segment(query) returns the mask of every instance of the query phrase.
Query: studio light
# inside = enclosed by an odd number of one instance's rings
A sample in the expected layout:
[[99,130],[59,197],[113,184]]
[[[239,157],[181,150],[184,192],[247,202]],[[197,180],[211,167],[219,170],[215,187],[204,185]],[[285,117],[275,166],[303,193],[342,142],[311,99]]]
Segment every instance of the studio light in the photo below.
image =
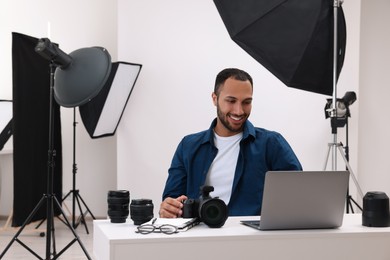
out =
[[82,105],[89,101],[98,94],[106,82],[110,74],[111,68],[111,58],[108,52],[105,48],[99,47],[82,48],[72,52],[68,55],[61,50],[47,38],[39,39],[35,51],[45,58],[52,61],[57,67],[55,73],[54,96],[55,99],[58,104],[65,107],[73,107]]
[[[42,57],[50,61],[50,83],[49,132],[48,136],[49,142],[48,157],[47,164],[48,168],[47,179],[47,191],[30,214],[14,237],[7,246],[0,256],[1,259],[15,241],[19,241],[18,237],[28,223],[30,223],[37,211],[42,207],[46,205],[46,259],[56,259],[75,242],[78,242],[88,259],[91,259],[80,239],[63,211],[60,203],[57,199],[54,193],[54,182],[55,158],[56,154],[53,137],[55,133],[54,125],[55,113],[54,98],[59,105],[66,107],[75,107],[86,103],[96,96],[104,86],[110,74],[111,68],[111,58],[108,52],[105,48],[99,47],[84,48],[76,50],[68,55],[60,49],[47,38],[39,39],[34,49]],[[60,211],[67,226],[72,232],[74,236],[74,240],[67,245],[58,253],[55,252],[54,212],[55,206]],[[36,256],[38,255],[30,248],[24,245],[26,249]],[[53,247],[54,252],[50,251]]]
[[71,61],[72,63],[72,58],[60,49],[48,39],[44,38],[39,40],[35,48],[35,51],[41,55],[41,56],[50,61],[53,61],[57,66],[61,68],[65,68],[70,65]]
[[352,91],[350,91],[345,93],[345,95],[341,98],[336,99],[336,104],[335,111],[333,111],[332,104],[332,99],[327,99],[327,102],[325,106],[325,118],[332,117],[332,113],[335,113],[335,116],[339,118],[350,117],[350,115],[349,106],[353,104],[357,99],[356,93]]

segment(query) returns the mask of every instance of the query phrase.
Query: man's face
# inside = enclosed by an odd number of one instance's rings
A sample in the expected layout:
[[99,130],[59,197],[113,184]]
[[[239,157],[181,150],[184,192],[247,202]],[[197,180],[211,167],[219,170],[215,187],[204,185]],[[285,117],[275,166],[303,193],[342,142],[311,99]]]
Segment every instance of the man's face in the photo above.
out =
[[221,87],[220,92],[218,96],[214,92],[212,96],[214,104],[217,108],[217,124],[215,128],[216,133],[221,136],[231,136],[237,134],[243,130],[243,126],[245,122],[248,118],[250,114],[252,106],[252,99],[253,89],[250,82],[248,80],[246,81],[235,80],[234,78],[228,78],[225,82]]

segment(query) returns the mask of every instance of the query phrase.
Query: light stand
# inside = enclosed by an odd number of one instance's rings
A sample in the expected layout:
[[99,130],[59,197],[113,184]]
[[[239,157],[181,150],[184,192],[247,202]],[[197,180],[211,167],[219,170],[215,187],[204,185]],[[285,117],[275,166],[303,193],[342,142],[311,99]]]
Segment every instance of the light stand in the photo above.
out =
[[[54,92],[54,73],[56,66],[53,61],[51,61],[50,68],[50,99],[49,122],[49,139],[48,162],[47,187],[47,192],[41,199],[12,239],[4,250],[0,256],[0,260],[3,257],[15,241],[20,244],[37,258],[42,259],[39,255],[20,240],[18,238],[26,226],[32,219],[36,213],[44,204],[46,201],[46,218],[47,222],[46,231],[46,260],[56,259],[70,247],[74,243],[77,241],[88,259],[91,259],[86,250],[79,237],[68,221],[57,199],[53,193],[53,182],[56,152],[54,148],[54,98],[53,100]],[[54,216],[54,204],[57,206],[65,220],[67,226],[72,232],[75,238],[57,254],[56,251],[55,239]],[[53,247],[53,252],[51,252],[51,247]]]
[[[328,144],[329,148],[325,162],[324,169],[325,171],[328,161],[330,152],[332,152],[332,170],[337,170],[337,151],[339,151],[343,159],[347,169],[348,169],[357,189],[357,190],[362,199],[363,197],[363,193],[358,183],[355,175],[349,163],[349,158],[347,158],[342,148],[342,144],[338,142],[337,137],[337,128],[343,126],[347,122],[347,118],[349,115],[349,104],[344,103],[347,114],[343,117],[338,117],[338,104],[340,104],[341,99],[337,99],[337,74],[338,68],[337,68],[339,52],[338,43],[338,13],[341,6],[342,2],[341,0],[334,0],[333,3],[334,31],[333,46],[333,90],[332,101],[328,100],[327,106],[325,107],[326,117],[330,117],[333,137],[333,142]],[[347,201],[347,212],[349,212],[348,208],[351,204],[352,197],[350,196],[348,191],[346,195]],[[347,156],[349,157],[349,148],[347,148],[348,153]],[[358,205],[353,199],[352,201],[357,205]],[[360,209],[362,208],[358,206]]]
[[[44,58],[50,61],[50,92],[49,137],[48,165],[47,188],[47,194],[44,195],[5,249],[0,256],[1,259],[15,241],[16,241],[24,247],[36,257],[42,259],[31,249],[17,238],[25,227],[31,220],[41,206],[46,201],[47,204],[46,221],[47,219],[46,260],[56,259],[70,247],[73,243],[78,242],[88,259],[91,259],[75,231],[62,210],[61,205],[53,193],[53,182],[56,152],[54,149],[54,97],[58,104],[67,107],[74,107],[79,106],[88,102],[98,94],[105,84],[109,76],[111,69],[111,57],[106,49],[100,47],[84,48],[74,51],[68,55],[61,50],[47,38],[44,38],[39,40],[34,50]],[[54,206],[58,207],[64,219],[64,223],[72,232],[75,238],[58,253],[56,254],[54,220]],[[54,249],[51,253],[51,245]]]
[[[349,105],[345,98],[341,98],[343,99],[337,99],[336,107],[341,108],[340,112],[335,117],[331,118],[331,122],[332,132],[335,136],[337,133],[337,128],[346,126],[346,146],[343,146],[342,142],[336,143],[337,142],[329,143],[329,147],[327,155],[324,166],[324,170],[326,170],[331,149],[336,149],[336,157],[337,155],[337,150],[339,151],[345,163],[347,169],[350,173],[359,194],[363,199],[363,193],[359,185],[352,168],[349,163],[349,137],[348,118],[350,115]],[[346,195],[346,211],[348,214],[350,209],[354,214],[352,203],[356,205],[361,211],[362,208],[352,197],[349,193],[349,188]],[[332,101],[328,98],[328,102],[325,107],[325,112],[326,118],[330,116],[327,115],[327,111],[330,106]],[[356,94],[352,92],[347,92],[345,96],[346,97],[349,93],[353,93],[355,95],[355,99],[349,104],[352,104],[356,99]],[[332,170],[337,170],[337,163],[331,165],[336,168],[332,168]]]
[[[76,188],[76,176],[77,172],[76,155],[76,124],[77,126],[76,117],[76,108],[73,108],[73,166],[72,170],[73,176],[73,183],[72,190],[71,190],[63,197],[62,202],[66,200],[66,199],[70,194],[74,195],[72,197],[72,226],[75,230],[76,229],[80,223],[84,224],[87,234],[89,234],[89,232],[85,219],[85,215],[89,212],[93,219],[96,219],[85,202],[81,196],[78,189],[77,191]],[[76,202],[78,207],[80,214],[78,221],[76,222],[75,216],[76,210]],[[85,213],[81,206],[80,201],[81,201],[86,209]]]

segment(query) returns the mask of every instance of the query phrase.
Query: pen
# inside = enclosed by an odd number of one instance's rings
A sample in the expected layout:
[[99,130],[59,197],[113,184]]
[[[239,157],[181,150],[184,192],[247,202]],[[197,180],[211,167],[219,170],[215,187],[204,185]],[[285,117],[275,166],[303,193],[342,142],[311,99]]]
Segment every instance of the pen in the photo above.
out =
[[154,218],[151,223],[153,226],[155,222],[156,222],[157,218]]

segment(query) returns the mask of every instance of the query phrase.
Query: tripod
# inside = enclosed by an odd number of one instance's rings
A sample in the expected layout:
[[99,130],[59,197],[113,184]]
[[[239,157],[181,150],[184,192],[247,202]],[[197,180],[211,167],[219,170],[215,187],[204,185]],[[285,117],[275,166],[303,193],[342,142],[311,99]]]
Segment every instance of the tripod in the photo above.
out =
[[[39,259],[43,259],[35,252],[20,240],[18,238],[26,226],[32,219],[36,213],[44,204],[46,201],[46,218],[47,222],[46,231],[46,260],[56,259],[68,249],[71,245],[77,241],[88,259],[91,259],[86,250],[79,237],[67,219],[62,209],[61,205],[53,193],[53,181],[56,151],[54,149],[54,140],[53,136],[54,128],[54,105],[53,101],[54,89],[54,73],[56,66],[52,60],[50,66],[50,101],[49,124],[49,139],[48,162],[47,187],[47,194],[44,194],[41,199],[12,239],[4,250],[0,256],[0,260],[3,257],[15,241],[17,242]],[[67,226],[74,235],[74,239],[58,253],[56,253],[54,219],[54,206],[57,206],[61,213]],[[53,247],[53,252],[51,252],[51,247]]]
[[[72,194],[72,226],[75,230],[76,229],[80,223],[84,224],[87,234],[89,234],[89,232],[85,219],[85,215],[89,212],[93,219],[96,219],[85,202],[81,196],[78,189],[77,191],[76,188],[76,176],[77,172],[76,155],[76,124],[77,126],[76,117],[76,109],[74,106],[73,111],[73,167],[72,171],[73,175],[73,185],[72,190],[71,190],[63,197],[62,202],[66,200],[66,198]],[[76,202],[78,207],[80,214],[79,218],[76,223],[75,215],[76,207]],[[84,210],[83,212],[80,202],[80,200],[86,209],[85,213]]]
[[[329,147],[327,155],[325,162],[324,169],[325,171],[328,161],[330,153],[332,149],[332,170],[337,170],[337,151],[339,151],[343,159],[347,169],[350,173],[359,194],[363,199],[363,193],[358,183],[355,175],[349,163],[348,131],[348,118],[350,115],[349,106],[351,101],[347,102],[346,103],[344,99],[345,113],[343,116],[338,116],[337,105],[340,100],[336,98],[337,96],[337,73],[338,69],[337,66],[338,62],[337,61],[339,53],[338,44],[338,15],[339,9],[342,3],[342,0],[334,0],[333,5],[334,28],[333,49],[333,93],[332,100],[328,100],[328,104],[325,108],[326,116],[331,118],[331,123],[333,138],[333,143],[328,143]],[[337,127],[342,127],[347,124],[346,131],[347,145],[345,148],[345,154],[343,150],[343,145],[337,141]],[[350,208],[353,213],[352,203],[354,203],[361,211],[362,209],[358,204],[350,195],[348,188],[346,196],[346,210],[348,214]],[[327,107],[331,104],[332,108]]]
[[[352,178],[359,194],[363,199],[363,193],[359,185],[355,175],[348,161],[347,157],[342,149],[343,147],[342,143],[338,143],[334,142],[328,144],[328,151],[327,156],[325,161],[324,170],[326,170],[326,167],[328,163],[329,155],[331,150],[336,151],[336,157],[337,155],[337,150],[339,151],[345,163],[347,169],[350,173],[350,175]],[[351,209],[352,213],[354,213],[352,205],[352,203],[356,205],[362,212],[362,207],[355,201],[349,193],[349,189],[347,190],[346,199],[346,212],[349,213],[349,209]],[[332,164],[333,168],[331,169],[335,170],[338,168],[334,168],[335,164]],[[333,163],[334,163],[336,159],[334,157]],[[348,147],[346,147],[346,150],[348,150]]]

